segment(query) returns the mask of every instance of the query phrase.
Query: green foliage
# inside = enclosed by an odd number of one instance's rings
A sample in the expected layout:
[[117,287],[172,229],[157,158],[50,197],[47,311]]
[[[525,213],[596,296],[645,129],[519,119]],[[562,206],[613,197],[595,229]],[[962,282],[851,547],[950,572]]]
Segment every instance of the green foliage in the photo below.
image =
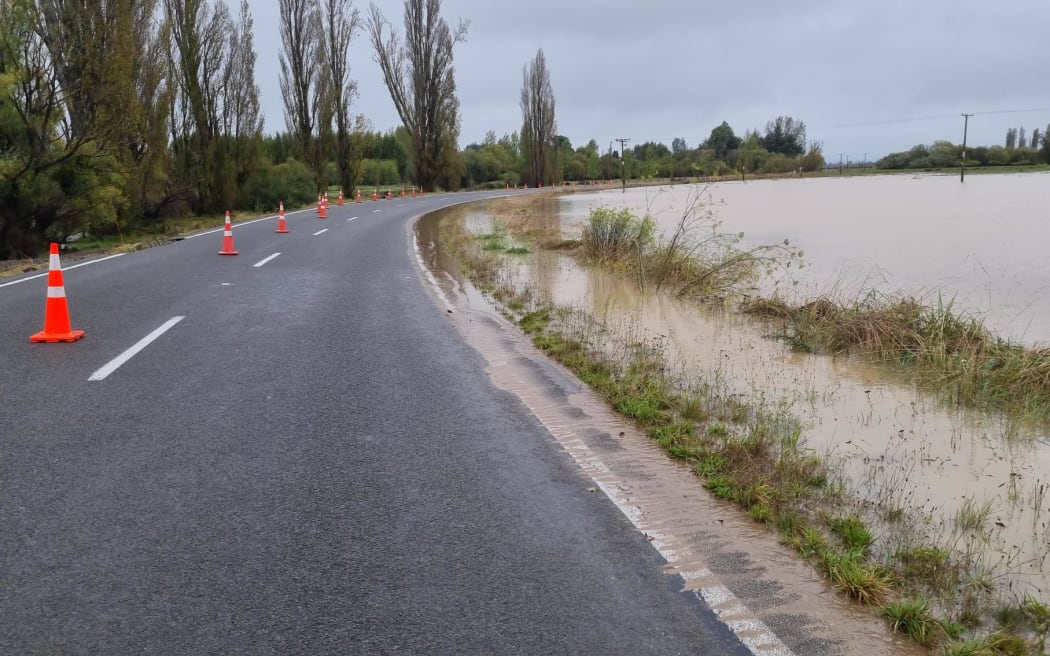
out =
[[766,133],[761,140],[761,144],[767,151],[792,157],[801,155],[805,152],[806,138],[806,128],[805,123],[790,116],[779,116],[774,120],[766,124]]
[[362,162],[358,181],[358,185],[363,187],[393,185],[398,184],[402,182],[398,169],[397,161],[390,159],[378,160],[366,158]]
[[885,606],[882,610],[882,615],[892,622],[894,630],[906,634],[919,644],[926,647],[932,647],[940,640],[942,633],[942,626],[933,617],[928,604],[925,600],[917,599],[905,599]]
[[263,169],[258,174],[252,194],[251,206],[258,211],[274,211],[282,200],[288,208],[311,204],[316,198],[316,185],[314,175],[308,166],[297,160],[291,159],[281,164]]
[[591,211],[589,222],[583,227],[582,240],[587,256],[596,261],[618,261],[634,255],[640,255],[642,250],[653,238],[655,223],[650,217],[640,219],[629,210],[600,207]]
[[737,136],[727,122],[723,121],[720,125],[713,128],[705,144],[705,148],[712,150],[715,158],[724,160],[728,158],[730,154],[742,146],[742,140]]
[[862,554],[874,543],[874,537],[860,519],[855,516],[850,516],[834,520],[830,524],[831,531],[838,535],[847,551]]

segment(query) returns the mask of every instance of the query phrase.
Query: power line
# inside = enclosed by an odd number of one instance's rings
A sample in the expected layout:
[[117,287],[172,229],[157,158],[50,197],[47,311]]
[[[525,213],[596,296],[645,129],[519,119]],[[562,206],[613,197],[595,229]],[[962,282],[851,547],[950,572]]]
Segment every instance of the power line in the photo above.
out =
[[[837,125],[813,127],[814,130],[824,130],[843,129],[883,125],[888,125],[902,123],[955,118],[958,114],[941,114],[907,118],[902,118]],[[1041,108],[1017,109],[988,110],[971,113],[971,116],[977,115],[1013,114],[1043,112],[1050,112],[1050,107],[1045,107]]]

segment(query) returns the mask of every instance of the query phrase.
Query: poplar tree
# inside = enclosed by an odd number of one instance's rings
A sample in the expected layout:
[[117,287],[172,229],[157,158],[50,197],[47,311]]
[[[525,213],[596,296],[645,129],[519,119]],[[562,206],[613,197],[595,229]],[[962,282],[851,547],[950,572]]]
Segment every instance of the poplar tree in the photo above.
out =
[[523,125],[520,137],[525,170],[524,177],[526,183],[534,186],[553,183],[557,174],[557,159],[558,151],[555,114],[555,100],[549,74],[542,49],[539,49],[534,59],[523,69],[523,85],[521,90],[520,105],[523,117]]
[[404,0],[405,37],[403,42],[376,5],[372,4],[367,25],[377,61],[396,109],[409,135],[414,175],[419,185],[426,190],[433,190],[439,181],[458,177],[458,163],[459,105],[454,78],[453,51],[455,44],[465,40],[468,23],[461,20],[454,31],[440,15],[441,0]]

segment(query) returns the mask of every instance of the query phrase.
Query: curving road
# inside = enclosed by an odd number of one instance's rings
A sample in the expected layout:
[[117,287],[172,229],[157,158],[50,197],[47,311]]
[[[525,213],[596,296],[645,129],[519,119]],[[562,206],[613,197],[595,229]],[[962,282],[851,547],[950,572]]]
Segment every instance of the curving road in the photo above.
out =
[[[748,649],[673,577],[661,572],[664,561],[605,496],[587,493],[590,483],[519,400],[491,385],[481,356],[465,343],[425,288],[406,229],[411,218],[425,211],[493,194],[462,194],[333,206],[324,222],[311,210],[288,215],[289,235],[275,234],[275,217],[234,227],[237,257],[217,257],[222,232],[211,231],[169,245],[65,269],[73,326],[87,331],[76,344],[29,344],[28,336],[41,327],[47,278],[28,275],[0,283],[0,654],[746,654]],[[130,358],[125,351],[151,335]]]

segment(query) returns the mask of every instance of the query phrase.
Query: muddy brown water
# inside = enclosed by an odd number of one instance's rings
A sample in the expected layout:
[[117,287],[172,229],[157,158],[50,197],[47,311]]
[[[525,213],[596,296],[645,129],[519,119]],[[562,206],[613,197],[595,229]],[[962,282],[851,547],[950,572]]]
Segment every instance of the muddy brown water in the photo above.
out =
[[[830,293],[849,300],[870,291],[912,293],[936,302],[937,295],[985,318],[989,326],[1004,337],[1031,345],[1050,343],[1050,172],[1001,175],[971,175],[961,184],[957,175],[883,175],[879,176],[719,182],[706,187],[712,206],[726,233],[744,232],[746,245],[771,244],[787,240],[805,252],[806,267],[798,276],[798,294]],[[664,230],[674,227],[695,188],[685,185],[562,196],[560,214],[566,230],[573,231],[595,206],[629,207],[640,213],[649,212]]]
[[[1021,428],[1000,416],[945,407],[938,400],[854,359],[798,354],[767,337],[768,327],[745,316],[704,309],[666,296],[640,293],[636,284],[617,275],[578,266],[570,257],[542,252],[514,260],[510,282],[540,298],[584,310],[623,336],[659,341],[673,365],[752,401],[782,404],[805,424],[804,443],[837,463],[860,508],[874,503],[906,510],[911,521],[884,528],[882,549],[891,553],[897,545],[914,544],[917,534],[981,554],[981,563],[1000,585],[1042,597],[1050,578],[1046,562],[1050,544],[1050,520],[1045,495],[1050,485],[1050,450],[1045,433]],[[1040,301],[1044,274],[1050,275],[1050,257],[1039,269],[1040,245],[1017,236],[1017,226],[1002,228],[1014,237],[991,239],[989,229],[1006,224],[1003,212],[1020,211],[1019,225],[1028,225],[1036,236],[1050,231],[1050,221],[1037,220],[1050,206],[1050,175],[984,176],[961,192],[957,178],[900,176],[717,184],[707,189],[713,197],[726,199],[716,210],[725,230],[767,243],[787,239],[805,249],[808,266],[798,288],[845,290],[843,269],[877,262],[881,290],[939,291],[988,314],[990,323],[1017,329],[1010,337],[1037,344],[1036,336],[1050,330],[1050,298]],[[649,210],[665,228],[674,224],[691,190],[680,187],[572,195],[550,200],[536,219],[556,225],[572,236],[591,208],[604,205]],[[883,231],[897,230],[898,240],[926,241],[924,246],[895,247],[892,240],[833,226],[850,221],[828,209],[822,225],[813,206],[831,207],[829,196],[841,200],[857,193],[865,217],[883,216]],[[967,507],[988,507],[981,531],[962,530],[956,518]],[[474,233],[490,232],[494,222],[487,211],[476,209],[458,215]],[[873,279],[873,267],[860,278],[865,286]]]
[[[670,460],[651,440],[560,367],[548,361],[517,328],[498,315],[494,307],[461,276],[456,262],[441,249],[436,226],[440,220],[465,220],[483,233],[491,223],[484,214],[471,214],[462,208],[422,218],[416,229],[417,251],[437,300],[463,335],[489,362],[488,372],[494,384],[516,395],[550,432],[551,438],[595,483],[584,492],[607,494],[641,533],[667,559],[666,574],[681,577],[684,591],[695,592],[732,629],[756,656],[921,654],[926,652],[898,634],[891,633],[881,618],[835,594],[810,566],[778,542],[775,535],[754,524],[734,506],[711,497],[684,464]],[[542,277],[551,272],[551,282],[565,274],[556,262],[545,263],[552,266],[526,267]]]

